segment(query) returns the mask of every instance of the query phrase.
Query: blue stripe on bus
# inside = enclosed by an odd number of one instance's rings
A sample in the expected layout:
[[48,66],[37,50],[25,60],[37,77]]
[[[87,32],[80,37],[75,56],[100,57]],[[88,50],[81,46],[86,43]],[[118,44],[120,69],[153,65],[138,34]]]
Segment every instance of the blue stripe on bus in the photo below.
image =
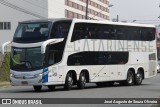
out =
[[45,74],[42,78],[43,81],[41,82],[44,83],[48,82],[48,73],[46,76]]
[[[44,75],[42,77],[42,83],[44,83],[48,82],[48,74]],[[45,72],[48,72],[48,68],[44,68],[43,70],[43,74],[45,74]]]

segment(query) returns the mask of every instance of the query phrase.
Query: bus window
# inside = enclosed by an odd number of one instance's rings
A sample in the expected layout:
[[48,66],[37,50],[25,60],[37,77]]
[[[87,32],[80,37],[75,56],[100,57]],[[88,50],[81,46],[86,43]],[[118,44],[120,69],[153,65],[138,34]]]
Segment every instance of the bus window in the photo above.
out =
[[65,46],[64,42],[60,42],[60,43],[49,45],[47,49],[48,53],[47,55],[48,57],[48,63],[46,64],[51,65],[52,65],[57,63],[61,61],[62,59],[62,57],[64,49],[64,44]]
[[47,22],[45,23],[22,23],[18,25],[20,26],[18,26],[13,38],[14,43],[15,42],[21,42],[19,43],[24,42],[30,43],[35,42],[45,41],[44,40],[48,39],[48,37],[50,29],[51,23],[47,23]]
[[127,35],[126,34],[127,30],[126,32],[126,26],[116,26],[116,39],[121,40],[125,40]]
[[128,26],[122,25],[124,26],[119,25],[101,24],[85,23],[76,23],[74,27],[73,33],[72,35],[71,42],[72,42],[83,39],[97,39],[114,40],[121,40],[138,41],[150,41],[155,40],[155,30],[152,28],[145,28],[133,26]]
[[151,41],[155,39],[155,32],[154,34],[155,30],[152,28],[141,28],[141,40],[144,41]]
[[68,35],[71,24],[71,22],[69,21],[59,21],[61,22],[57,22],[53,23],[53,25],[51,33],[51,37],[52,39],[55,38],[62,38],[66,39]]
[[129,54],[128,52],[81,52],[79,53],[73,54],[68,57],[68,59],[67,63],[69,66],[88,65],[111,65],[122,64],[126,64],[128,62]]
[[115,27],[112,25],[106,25],[105,28],[105,32],[106,34],[104,39],[113,39],[114,41],[115,37]]

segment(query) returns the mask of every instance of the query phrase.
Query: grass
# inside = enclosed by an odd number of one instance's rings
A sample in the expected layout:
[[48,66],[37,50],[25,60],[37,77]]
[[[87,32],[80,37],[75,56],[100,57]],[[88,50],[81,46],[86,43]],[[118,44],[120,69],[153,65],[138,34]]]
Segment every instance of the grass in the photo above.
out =
[[10,82],[0,82],[0,88],[7,87],[9,87],[10,86]]
[[10,53],[7,53],[5,56],[4,60],[1,67],[0,68],[0,83],[8,81],[9,82],[10,68]]

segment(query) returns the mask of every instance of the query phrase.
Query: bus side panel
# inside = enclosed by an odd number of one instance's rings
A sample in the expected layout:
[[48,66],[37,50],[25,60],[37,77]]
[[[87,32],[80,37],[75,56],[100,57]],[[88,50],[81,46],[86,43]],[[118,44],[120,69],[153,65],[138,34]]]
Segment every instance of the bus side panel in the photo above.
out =
[[60,65],[58,66],[50,66],[49,69],[48,80],[48,84],[55,85],[60,85],[65,83],[66,71],[66,66],[62,66]]
[[156,56],[157,57],[156,53],[152,52],[150,52],[148,56],[149,58],[148,57],[149,61],[148,66],[149,73],[149,77],[155,76],[157,73],[156,66],[157,68],[157,62],[156,58],[157,60]]

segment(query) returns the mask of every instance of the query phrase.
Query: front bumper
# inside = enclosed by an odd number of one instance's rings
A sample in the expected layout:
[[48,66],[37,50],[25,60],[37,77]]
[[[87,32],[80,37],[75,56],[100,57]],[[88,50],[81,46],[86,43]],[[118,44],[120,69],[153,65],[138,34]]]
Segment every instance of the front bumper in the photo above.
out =
[[40,77],[32,79],[19,79],[12,77],[10,77],[10,79],[11,85],[16,86],[28,86],[39,85],[43,85],[42,80],[43,82],[42,77]]

